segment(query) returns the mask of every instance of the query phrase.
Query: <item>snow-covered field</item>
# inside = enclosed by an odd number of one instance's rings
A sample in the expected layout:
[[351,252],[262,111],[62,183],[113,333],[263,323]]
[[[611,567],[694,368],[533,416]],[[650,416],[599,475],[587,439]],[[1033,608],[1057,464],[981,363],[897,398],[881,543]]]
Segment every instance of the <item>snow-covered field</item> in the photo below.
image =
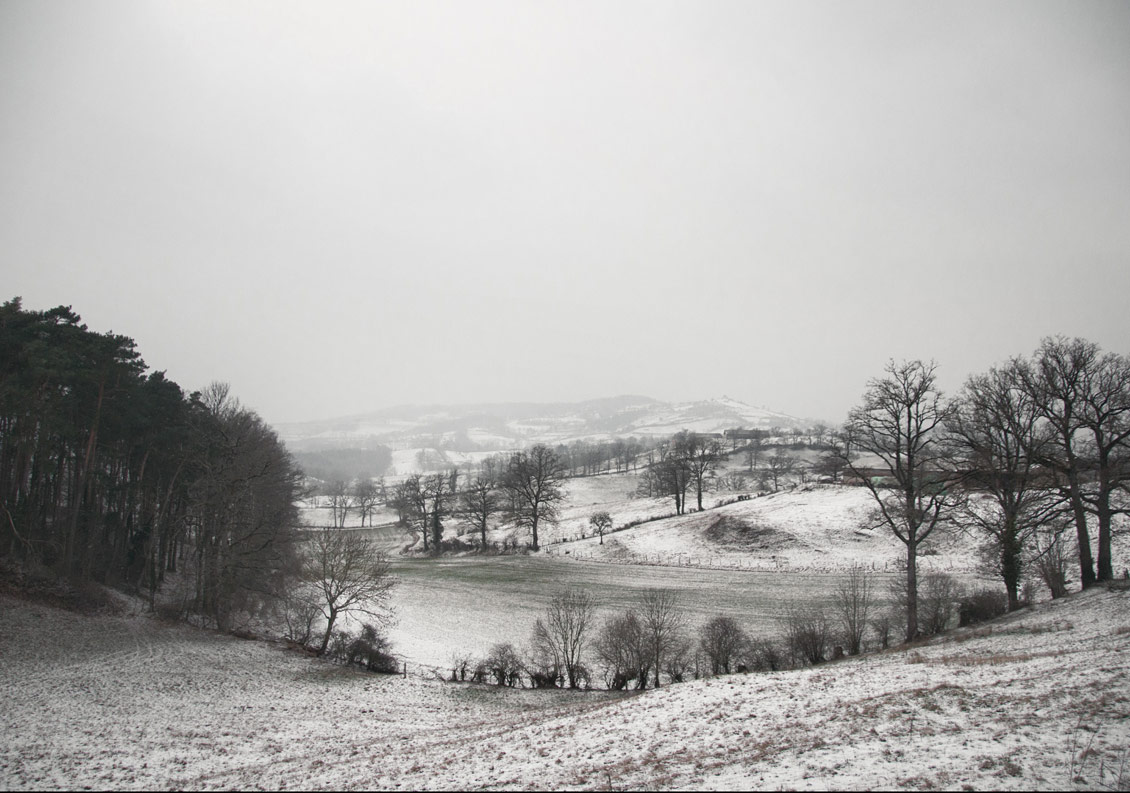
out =
[[[616,525],[671,511],[670,499],[636,499],[634,475],[572,479],[560,526],[547,530],[548,552],[530,556],[475,556],[428,559],[394,556],[396,624],[390,630],[394,651],[408,662],[409,676],[388,678],[339,667],[276,646],[158,622],[124,598],[122,613],[84,616],[0,596],[0,788],[594,788],[981,789],[1128,788],[1130,778],[1130,592],[1098,590],[1039,605],[989,626],[957,630],[933,642],[799,671],[718,677],[636,694],[541,692],[445,683],[434,678],[456,654],[483,655],[494,642],[526,643],[533,622],[556,591],[569,583],[589,589],[606,615],[636,605],[646,588],[676,589],[692,630],[719,613],[737,618],[757,639],[778,635],[788,607],[828,599],[851,566],[861,564],[875,571],[881,596],[903,546],[886,532],[862,529],[871,504],[860,488],[817,486],[762,496],[694,514],[649,522],[596,539],[576,540],[593,510],[609,510]],[[975,544],[955,534],[922,558],[923,568],[947,570],[966,583],[980,580]],[[367,530],[391,553],[404,545],[403,531],[389,525]],[[1125,532],[1115,539],[1116,566],[1127,558]]]
[[[394,560],[393,569],[401,581],[392,598],[397,621],[389,632],[396,652],[415,666],[446,667],[454,654],[468,653],[482,658],[494,643],[511,642],[520,646],[528,641],[535,619],[542,615],[552,596],[567,584],[587,589],[596,599],[600,616],[638,606],[646,589],[674,589],[693,630],[717,615],[733,616],[756,638],[778,638],[787,609],[830,599],[843,579],[843,575],[796,572],[745,572],[734,570],[579,562],[561,557],[500,556],[483,558]],[[886,597],[885,576],[880,574],[875,582],[879,598]]]
[[[593,536],[551,549],[556,553],[608,561],[771,570],[843,571],[857,565],[878,570],[894,570],[905,557],[905,548],[888,530],[871,528],[875,521],[868,521],[875,503],[865,488],[834,485],[812,485],[761,496],[712,509],[719,495],[704,496],[705,511],[656,521],[606,535],[603,542]],[[982,567],[975,542],[964,536],[939,530],[922,548],[922,569],[973,575]],[[672,512],[672,499],[631,500],[608,508],[617,527],[653,509],[658,516]],[[566,536],[580,536],[580,518],[571,516],[562,522]]]
[[956,631],[932,643],[791,672],[725,676],[632,695],[522,691],[375,675],[334,666],[263,642],[244,641],[134,615],[84,616],[0,597],[0,787],[8,789],[108,788],[519,789],[574,788],[689,789],[1124,789],[1130,779],[1130,593],[1099,590],[1036,606],[989,626]]

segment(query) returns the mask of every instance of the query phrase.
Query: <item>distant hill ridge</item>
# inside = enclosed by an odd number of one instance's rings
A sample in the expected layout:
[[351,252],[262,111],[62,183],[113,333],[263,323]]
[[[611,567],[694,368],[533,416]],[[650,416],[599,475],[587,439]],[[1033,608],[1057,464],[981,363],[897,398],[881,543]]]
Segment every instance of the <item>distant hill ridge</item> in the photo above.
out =
[[489,450],[513,448],[534,443],[565,443],[578,439],[610,439],[618,437],[668,435],[685,429],[708,434],[735,427],[760,428],[801,426],[804,422],[789,414],[755,407],[727,397],[684,403],[669,403],[638,395],[619,396],[568,403],[490,403],[463,405],[398,406],[363,414],[318,421],[276,424],[275,429],[292,449],[311,449],[380,444],[400,448],[445,443],[454,448]]

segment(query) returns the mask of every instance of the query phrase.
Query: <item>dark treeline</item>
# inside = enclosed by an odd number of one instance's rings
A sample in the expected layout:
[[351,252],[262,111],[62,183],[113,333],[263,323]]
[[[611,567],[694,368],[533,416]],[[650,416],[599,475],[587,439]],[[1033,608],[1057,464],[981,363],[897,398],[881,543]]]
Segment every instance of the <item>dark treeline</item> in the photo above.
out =
[[889,361],[883,377],[870,379],[861,404],[851,409],[838,454],[844,473],[871,492],[877,508],[875,526],[887,528],[906,547],[907,640],[919,635],[917,559],[925,542],[945,533],[934,530],[952,525],[981,540],[995,570],[1006,586],[1010,610],[1023,605],[1022,589],[1027,568],[1038,571],[1054,597],[1066,592],[1068,557],[1077,556],[1080,584],[1084,588],[1115,578],[1112,549],[1115,518],[1130,511],[1130,359],[1081,338],[1048,337],[1031,357],[1016,357],[981,374],[970,376],[956,399],[947,399],[938,388],[935,362]]
[[139,590],[153,597],[169,573],[178,572],[182,591],[178,607],[225,629],[233,613],[281,590],[296,569],[294,531],[300,474],[272,429],[218,385],[187,395],[161,372],[148,372],[130,337],[91,332],[68,306],[27,312],[18,297],[0,306],[0,554],[25,563],[47,567],[62,576]]
[[655,448],[657,443],[649,438],[632,437],[603,441],[575,440],[567,445],[561,444],[556,449],[556,453],[564,460],[570,476],[584,476],[613,471],[618,473],[633,470],[639,467],[641,456]]

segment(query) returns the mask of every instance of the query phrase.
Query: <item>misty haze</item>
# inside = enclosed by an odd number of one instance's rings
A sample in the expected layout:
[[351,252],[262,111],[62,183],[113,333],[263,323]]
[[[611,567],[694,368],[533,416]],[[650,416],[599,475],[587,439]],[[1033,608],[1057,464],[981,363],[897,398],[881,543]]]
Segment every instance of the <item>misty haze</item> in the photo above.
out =
[[1107,2],[622,2],[150,3],[8,0],[0,6],[0,593],[0,787],[8,789],[1130,789],[1130,5]]

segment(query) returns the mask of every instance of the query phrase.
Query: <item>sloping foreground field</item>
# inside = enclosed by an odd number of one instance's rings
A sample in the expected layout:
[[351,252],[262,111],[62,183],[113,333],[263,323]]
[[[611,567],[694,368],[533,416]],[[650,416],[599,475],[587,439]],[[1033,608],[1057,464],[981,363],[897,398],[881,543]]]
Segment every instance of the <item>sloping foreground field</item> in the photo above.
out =
[[801,671],[720,677],[631,696],[588,693],[508,691],[408,678],[386,678],[337,667],[272,646],[154,622],[144,616],[85,616],[0,598],[0,788],[402,788],[770,788],[991,789],[1124,788],[1130,779],[1130,593],[1099,590],[1040,606],[990,626],[956,632],[934,643]]

